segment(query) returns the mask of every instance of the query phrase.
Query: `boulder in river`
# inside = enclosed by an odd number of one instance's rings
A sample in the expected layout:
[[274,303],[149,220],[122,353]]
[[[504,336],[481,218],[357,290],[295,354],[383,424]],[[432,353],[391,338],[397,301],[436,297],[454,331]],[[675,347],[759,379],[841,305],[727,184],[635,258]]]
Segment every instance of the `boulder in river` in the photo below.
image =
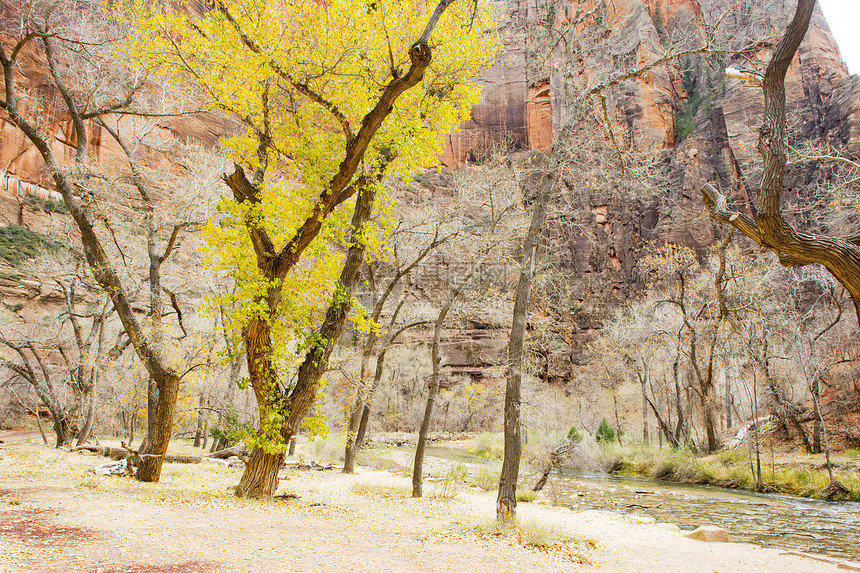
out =
[[729,535],[727,530],[711,525],[703,525],[694,530],[685,534],[686,537],[708,542],[730,542]]

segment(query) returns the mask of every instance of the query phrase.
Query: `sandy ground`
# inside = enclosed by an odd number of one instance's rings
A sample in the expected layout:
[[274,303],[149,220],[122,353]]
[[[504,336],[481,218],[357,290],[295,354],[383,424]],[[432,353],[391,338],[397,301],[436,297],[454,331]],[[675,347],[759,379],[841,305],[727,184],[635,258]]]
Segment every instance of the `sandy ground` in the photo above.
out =
[[573,541],[574,551],[549,553],[522,546],[510,537],[480,536],[468,528],[493,519],[495,495],[464,486],[453,499],[438,498],[438,484],[425,487],[429,497],[418,500],[408,498],[410,479],[401,474],[362,468],[352,477],[333,471],[284,470],[280,491],[291,497],[268,503],[232,499],[227,488],[237,483],[241,470],[209,465],[166,465],[161,484],[139,484],[127,478],[93,476],[88,470],[102,459],[46,449],[39,445],[0,444],[0,572],[234,572],[470,572],[479,573],[593,571],[618,572],[831,572],[851,570],[852,565],[789,554],[782,550],[735,543],[709,543],[688,539],[671,527],[601,512],[578,512],[531,503],[519,504],[519,518],[568,533],[573,540],[598,539],[597,547]]

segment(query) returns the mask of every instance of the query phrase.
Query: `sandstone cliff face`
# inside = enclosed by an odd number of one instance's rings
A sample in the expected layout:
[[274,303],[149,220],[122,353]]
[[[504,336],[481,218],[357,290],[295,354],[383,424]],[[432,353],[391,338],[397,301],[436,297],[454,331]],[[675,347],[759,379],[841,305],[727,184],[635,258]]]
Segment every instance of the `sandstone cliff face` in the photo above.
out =
[[[558,351],[536,356],[545,378],[563,382],[575,379],[577,366],[587,359],[585,347],[612,308],[637,295],[641,285],[635,265],[649,245],[672,241],[690,246],[702,257],[709,252],[721,230],[700,214],[702,205],[697,191],[705,181],[715,183],[742,203],[754,205],[760,159],[756,146],[763,106],[761,89],[723,76],[728,64],[763,72],[773,48],[794,11],[794,0],[614,0],[614,9],[601,15],[597,46],[584,23],[570,31],[571,22],[594,7],[595,0],[524,0],[505,3],[507,48],[504,64],[487,72],[487,78],[505,78],[505,98],[494,97],[493,92],[502,82],[487,84],[488,98],[479,106],[481,118],[505,118],[508,125],[523,125],[513,143],[546,152],[566,123],[580,121],[577,108],[583,88],[635,70],[673,50],[693,48],[712,32],[715,44],[739,53],[725,56],[693,54],[653,68],[604,92],[613,135],[627,148],[650,151],[666,180],[653,183],[663,191],[650,197],[630,198],[605,184],[591,187],[568,181],[557,201],[565,222],[548,229],[556,268],[568,278],[565,293],[543,301],[535,320],[548,319],[541,345],[554,344]],[[792,142],[825,142],[860,156],[860,78],[849,75],[822,13],[816,9],[810,28],[786,80]],[[478,126],[472,126],[468,142],[454,136],[450,164],[463,162],[478,153],[470,142],[497,141],[504,128],[497,122],[481,138]],[[808,173],[790,172],[786,183],[790,191],[811,183]],[[547,45],[559,39],[566,32],[564,44],[547,56]],[[507,110],[492,109],[502,101],[507,102]],[[605,128],[593,137],[607,137]]]

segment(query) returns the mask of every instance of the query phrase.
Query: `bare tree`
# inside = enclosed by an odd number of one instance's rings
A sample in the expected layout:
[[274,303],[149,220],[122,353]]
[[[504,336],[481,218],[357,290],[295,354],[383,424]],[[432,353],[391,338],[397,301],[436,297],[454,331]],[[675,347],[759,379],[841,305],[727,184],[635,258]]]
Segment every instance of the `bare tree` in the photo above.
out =
[[[7,120],[25,136],[38,152],[76,227],[83,249],[83,255],[95,280],[109,297],[131,345],[153,381],[149,420],[150,428],[136,477],[142,481],[157,481],[171,433],[179,382],[182,375],[165,356],[165,345],[158,327],[164,309],[162,303],[161,266],[173,250],[182,226],[165,228],[150,223],[146,238],[149,257],[150,307],[148,313],[155,328],[149,329],[137,318],[133,273],[128,273],[125,248],[117,241],[117,234],[110,217],[100,204],[105,190],[116,193],[116,189],[94,161],[91,145],[97,130],[106,130],[128,157],[132,186],[140,192],[146,213],[151,213],[154,205],[133,159],[135,154],[128,140],[123,137],[120,126],[134,126],[134,120],[123,122],[109,119],[118,115],[136,114],[147,115],[143,94],[158,90],[149,84],[145,91],[146,75],[131,68],[117,56],[116,43],[125,36],[119,25],[107,25],[95,6],[82,9],[34,0],[16,15],[15,29],[3,37],[0,53],[4,82],[0,106]],[[31,80],[23,75],[20,60],[25,57],[46,63],[45,84],[62,104],[59,110],[52,110],[54,98],[39,99],[29,87]],[[71,131],[59,147],[54,140],[53,122],[61,118],[70,120]]]
[[806,33],[816,0],[798,0],[794,16],[777,46],[762,78],[749,77],[761,84],[764,94],[765,114],[759,132],[758,150],[763,160],[763,175],[752,216],[730,208],[726,196],[708,183],[701,190],[703,198],[714,219],[735,228],[757,243],[775,252],[781,264],[788,266],[799,266],[818,263],[824,266],[846,289],[854,301],[856,312],[860,320],[860,234],[855,232],[842,236],[833,236],[808,232],[797,228],[785,219],[781,202],[783,193],[787,159],[786,133],[785,76],[799,46]]
[[[447,215],[434,222],[409,226],[402,222],[388,240],[393,246],[389,276],[379,276],[379,263],[374,262],[367,265],[368,283],[370,287],[370,320],[373,325],[378,325],[389,300],[404,278],[410,275],[432,252],[455,236],[458,230],[445,230]],[[425,321],[413,321],[401,329],[397,325],[401,310],[417,284],[417,280],[411,280],[409,287],[404,287],[389,314],[387,327],[383,336],[377,329],[372,329],[366,334],[361,354],[355,399],[350,411],[346,437],[344,473],[354,473],[355,454],[361,446],[370,413],[370,400],[382,374],[385,354],[388,348],[406,329],[425,324]],[[417,245],[414,253],[401,253],[408,244],[411,236],[419,238],[426,234],[429,238]],[[375,352],[377,361],[376,372],[371,381],[367,379],[369,362]],[[379,350],[375,351],[380,340]]]

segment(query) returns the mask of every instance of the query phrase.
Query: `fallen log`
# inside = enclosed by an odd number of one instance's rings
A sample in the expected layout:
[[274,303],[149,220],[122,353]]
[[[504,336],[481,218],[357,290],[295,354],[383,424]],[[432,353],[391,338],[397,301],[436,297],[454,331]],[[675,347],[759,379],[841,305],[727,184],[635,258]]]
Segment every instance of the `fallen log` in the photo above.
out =
[[111,475],[133,475],[133,471],[129,465],[127,459],[120,459],[122,460],[107,463],[94,467],[92,471],[97,474],[106,476]]
[[124,460],[131,455],[130,451],[124,448],[118,448],[106,446],[81,445],[71,448],[71,452],[87,451],[103,457],[109,457],[116,460]]
[[749,433],[755,429],[776,418],[772,415],[766,416],[755,419],[743,426],[731,440],[725,445],[725,449],[729,450],[734,449],[741,445],[744,441]]
[[242,445],[219,450],[211,453],[204,457],[220,459],[225,459],[234,456],[242,458],[248,454],[246,448]]
[[[232,447],[211,453],[206,456],[167,454],[164,458],[165,462],[180,463],[200,463],[209,459],[225,460],[231,457],[239,457],[241,460],[246,454],[245,448],[239,447]],[[105,446],[82,445],[74,447],[70,451],[74,452],[87,451],[103,457],[109,457],[116,460],[121,460],[129,457],[142,455],[135,450],[131,450],[124,446],[120,448]]]

